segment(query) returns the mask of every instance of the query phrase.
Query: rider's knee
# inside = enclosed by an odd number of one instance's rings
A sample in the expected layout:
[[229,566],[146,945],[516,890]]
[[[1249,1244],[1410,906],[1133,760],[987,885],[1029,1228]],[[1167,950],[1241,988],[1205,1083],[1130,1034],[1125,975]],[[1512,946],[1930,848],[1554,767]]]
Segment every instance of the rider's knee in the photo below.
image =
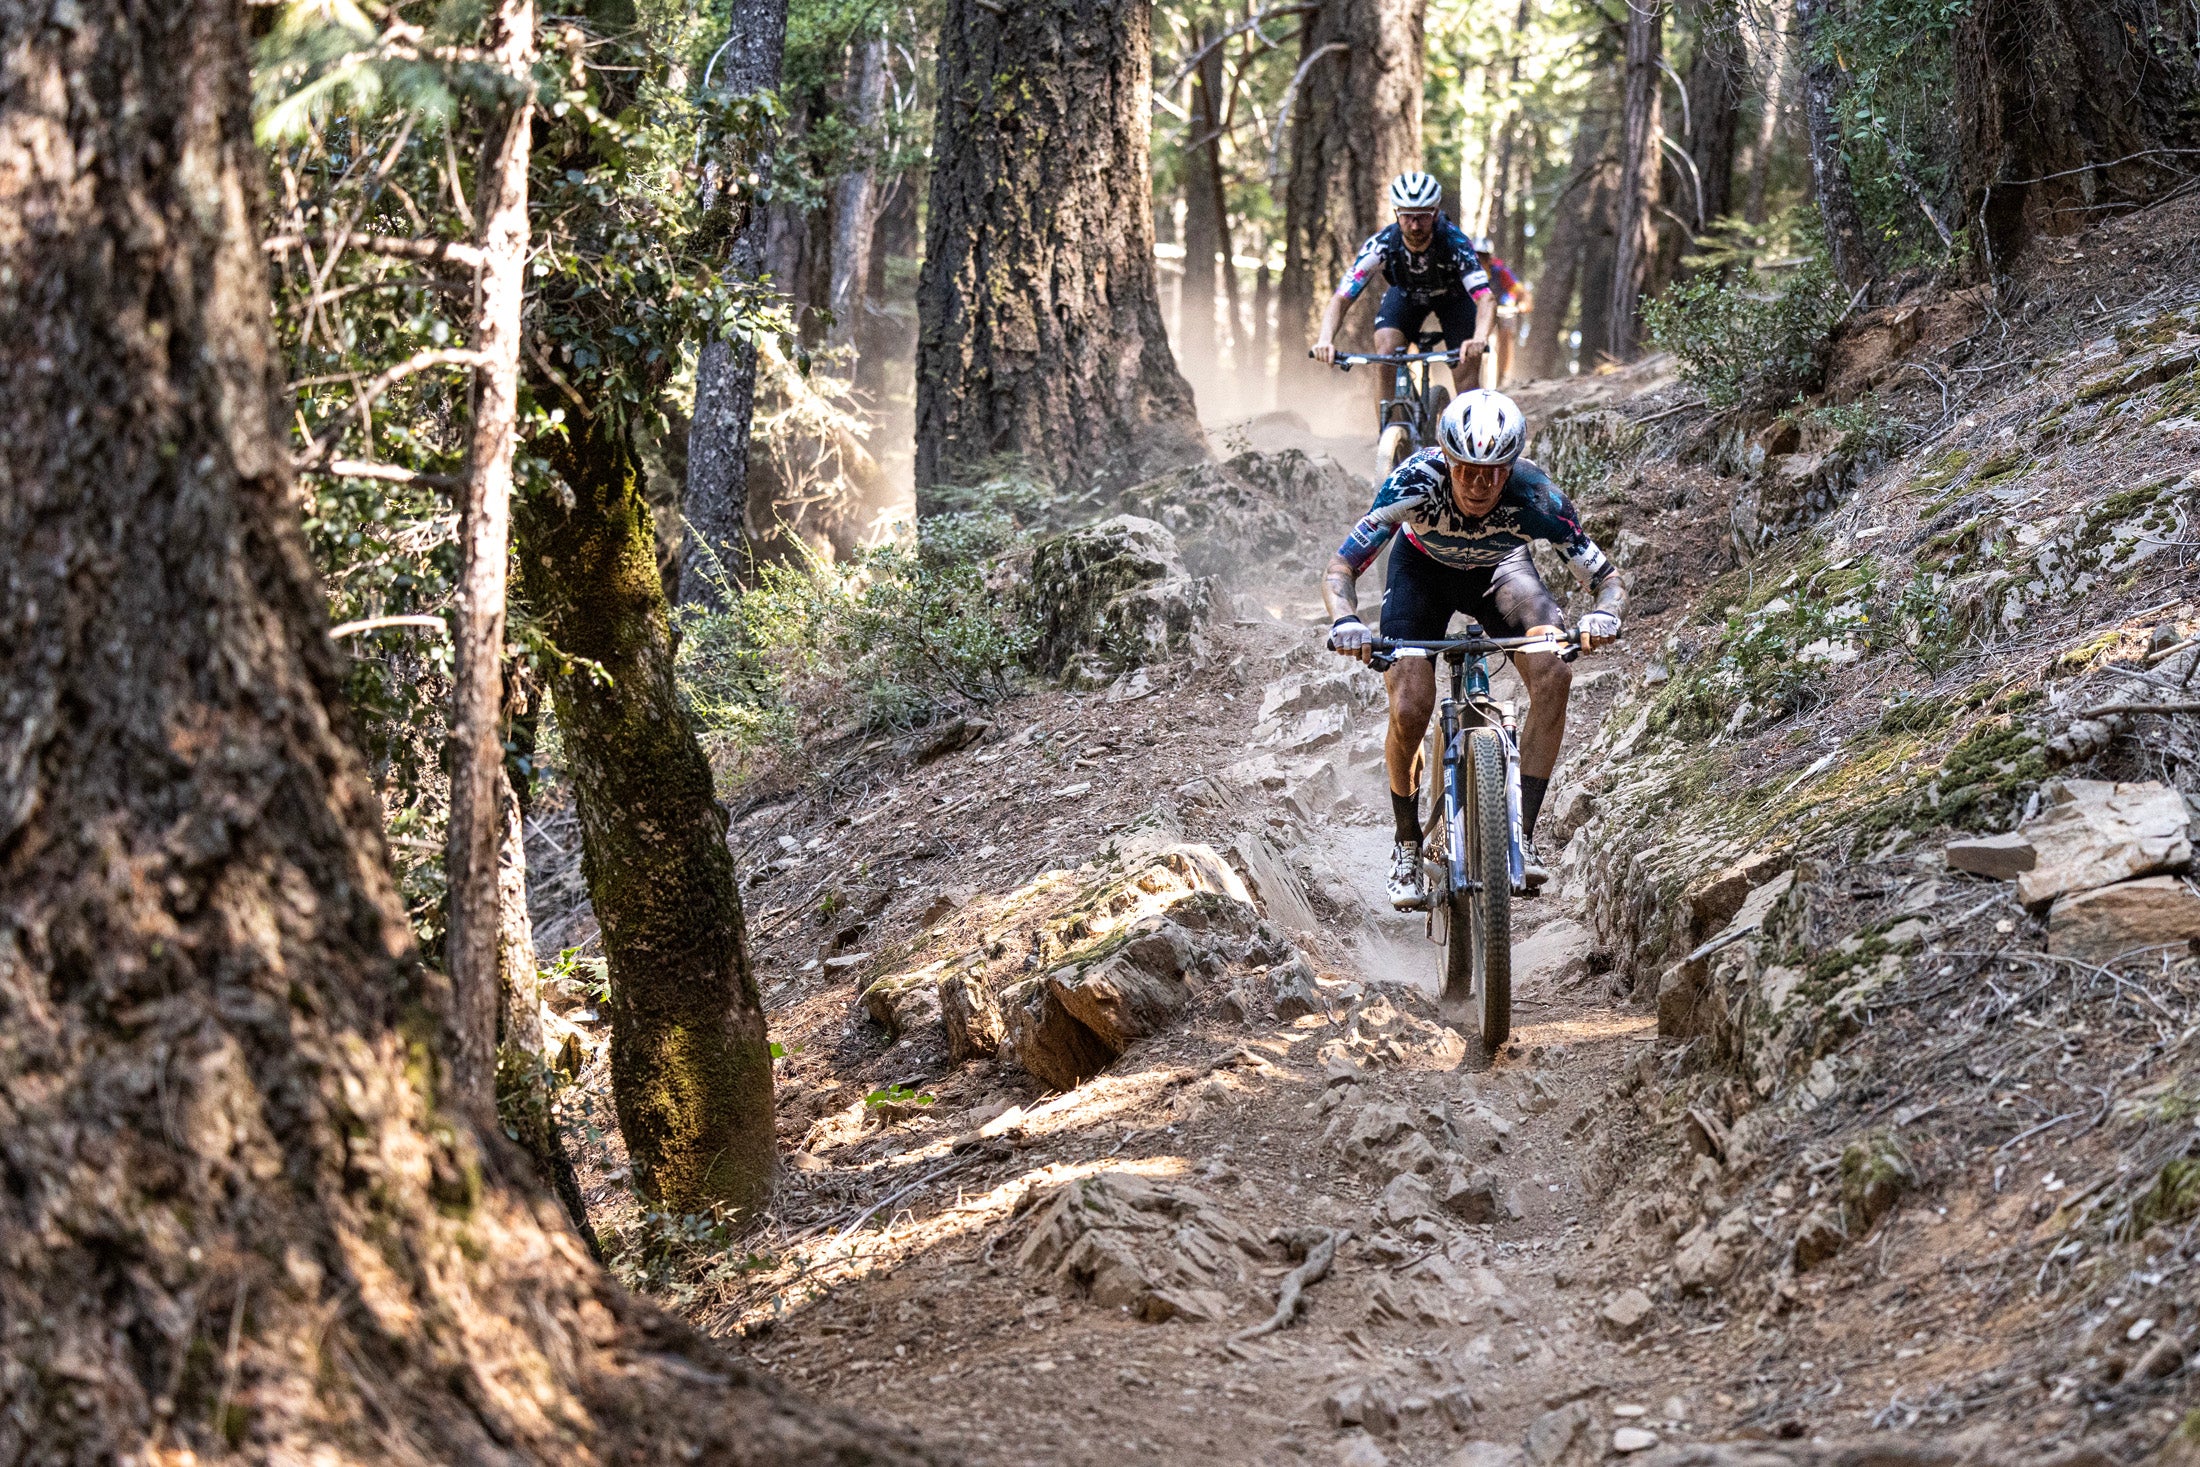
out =
[[1563,699],[1569,695],[1573,674],[1572,664],[1554,656],[1548,659],[1539,667],[1531,666],[1525,679],[1532,698],[1552,697]]
[[1402,681],[1391,691],[1391,713],[1394,722],[1410,730],[1425,726],[1433,711],[1434,701],[1433,688],[1424,688],[1412,682]]

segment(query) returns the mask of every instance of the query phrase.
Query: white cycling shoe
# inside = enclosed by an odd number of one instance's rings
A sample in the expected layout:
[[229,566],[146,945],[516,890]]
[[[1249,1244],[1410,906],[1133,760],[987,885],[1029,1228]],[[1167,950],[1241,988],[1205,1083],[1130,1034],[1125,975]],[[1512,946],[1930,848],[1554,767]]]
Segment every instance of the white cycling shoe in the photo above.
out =
[[1399,841],[1394,847],[1393,860],[1388,885],[1388,897],[1394,909],[1405,911],[1423,910],[1427,905],[1427,892],[1419,844]]

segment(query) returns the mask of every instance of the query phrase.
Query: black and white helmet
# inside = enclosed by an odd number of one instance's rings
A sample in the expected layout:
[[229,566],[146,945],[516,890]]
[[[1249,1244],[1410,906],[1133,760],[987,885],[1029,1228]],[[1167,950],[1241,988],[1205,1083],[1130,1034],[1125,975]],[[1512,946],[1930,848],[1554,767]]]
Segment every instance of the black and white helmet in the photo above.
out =
[[1507,395],[1487,389],[1472,389],[1455,398],[1442,413],[1436,431],[1437,442],[1446,458],[1452,462],[1485,465],[1509,465],[1521,456],[1525,446],[1525,419],[1520,409]]
[[1388,187],[1388,200],[1394,210],[1418,210],[1435,208],[1441,200],[1442,188],[1437,178],[1425,172],[1413,171],[1400,174]]

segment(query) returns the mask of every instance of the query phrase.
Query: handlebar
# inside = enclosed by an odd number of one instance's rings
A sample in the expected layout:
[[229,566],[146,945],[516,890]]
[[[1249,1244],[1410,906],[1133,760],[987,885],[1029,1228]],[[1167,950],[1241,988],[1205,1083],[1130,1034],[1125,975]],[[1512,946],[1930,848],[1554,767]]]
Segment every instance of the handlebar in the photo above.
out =
[[[1417,362],[1453,362],[1457,354],[1449,350],[1436,352],[1385,354],[1335,353],[1330,364],[1344,370],[1355,364],[1405,364]],[[1316,354],[1310,348],[1306,354],[1312,359]]]
[[1547,633],[1517,637],[1493,638],[1481,635],[1434,641],[1397,640],[1378,637],[1370,638],[1370,651],[1377,654],[1462,655],[1487,655],[1492,653],[1535,652],[1577,653],[1580,649],[1579,631],[1570,629],[1558,634]]

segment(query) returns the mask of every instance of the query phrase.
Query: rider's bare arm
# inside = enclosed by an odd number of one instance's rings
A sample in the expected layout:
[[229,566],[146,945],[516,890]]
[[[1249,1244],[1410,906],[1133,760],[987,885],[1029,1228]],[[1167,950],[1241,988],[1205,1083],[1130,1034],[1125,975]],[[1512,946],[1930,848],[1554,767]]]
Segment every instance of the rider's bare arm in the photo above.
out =
[[1333,557],[1322,577],[1322,592],[1329,617],[1333,622],[1343,617],[1357,614],[1357,584],[1358,574],[1353,565],[1344,555],[1340,554]]
[[1324,361],[1332,361],[1335,353],[1334,337],[1341,324],[1344,313],[1355,297],[1341,293],[1333,294],[1324,311],[1318,337],[1313,349],[1314,357]]

